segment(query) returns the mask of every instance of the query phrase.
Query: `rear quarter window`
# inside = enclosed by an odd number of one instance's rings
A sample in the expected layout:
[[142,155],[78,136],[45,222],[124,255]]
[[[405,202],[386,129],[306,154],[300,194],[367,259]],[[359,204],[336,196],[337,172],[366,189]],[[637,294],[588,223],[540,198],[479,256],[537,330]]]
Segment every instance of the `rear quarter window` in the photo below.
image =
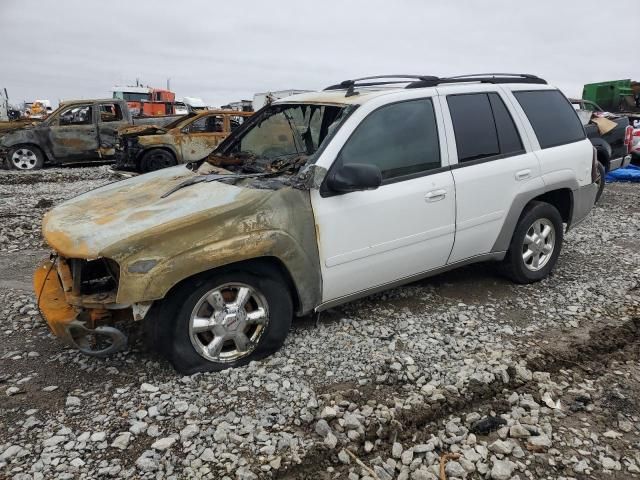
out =
[[571,104],[559,90],[537,90],[535,91],[514,91],[513,93],[523,109],[536,134],[540,145],[543,149],[576,142],[586,138],[585,132],[581,122]]

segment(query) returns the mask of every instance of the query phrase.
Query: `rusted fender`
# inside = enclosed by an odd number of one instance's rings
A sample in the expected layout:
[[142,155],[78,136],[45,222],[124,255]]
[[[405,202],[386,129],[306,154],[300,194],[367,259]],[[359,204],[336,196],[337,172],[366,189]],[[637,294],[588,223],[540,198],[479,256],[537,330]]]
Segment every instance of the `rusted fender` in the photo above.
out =
[[62,255],[69,258],[111,258],[120,265],[120,278],[116,301],[122,305],[161,299],[172,287],[184,279],[213,268],[240,261],[263,257],[275,257],[283,264],[292,277],[302,304],[300,311],[308,311],[319,303],[321,296],[321,277],[314,219],[308,191],[286,187],[274,190],[243,187],[218,182],[202,183],[183,188],[163,199],[162,195],[195,174],[182,165],[108,185],[65,202],[49,212],[43,222],[43,233],[48,244]]

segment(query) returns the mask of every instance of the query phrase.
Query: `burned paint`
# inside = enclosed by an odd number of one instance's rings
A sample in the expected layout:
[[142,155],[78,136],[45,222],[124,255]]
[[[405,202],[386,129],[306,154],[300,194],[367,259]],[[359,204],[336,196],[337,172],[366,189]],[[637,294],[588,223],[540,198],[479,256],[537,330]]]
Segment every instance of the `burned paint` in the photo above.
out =
[[[265,257],[276,258],[290,272],[300,298],[300,312],[310,311],[319,301],[321,285],[318,255],[309,191],[286,187],[276,190],[263,190],[215,182],[196,185],[179,190],[165,199],[159,194],[169,190],[187,179],[199,175],[185,167],[176,167],[111,184],[65,202],[48,213],[43,224],[44,237],[52,248],[67,258],[109,258],[119,264],[120,276],[116,297],[85,299],[93,307],[99,302],[121,306],[161,299],[177,283],[196,274],[235,262]],[[157,263],[145,273],[143,267],[150,267],[149,259],[157,259]]]
[[143,160],[145,153],[155,149],[163,149],[174,158],[176,163],[184,163],[202,159],[211,153],[231,132],[231,118],[249,117],[253,112],[240,112],[229,110],[210,110],[187,116],[184,120],[168,125],[163,128],[151,126],[138,126],[130,127],[120,130],[120,138],[119,147],[116,151],[116,162],[117,168],[144,171],[150,170]]

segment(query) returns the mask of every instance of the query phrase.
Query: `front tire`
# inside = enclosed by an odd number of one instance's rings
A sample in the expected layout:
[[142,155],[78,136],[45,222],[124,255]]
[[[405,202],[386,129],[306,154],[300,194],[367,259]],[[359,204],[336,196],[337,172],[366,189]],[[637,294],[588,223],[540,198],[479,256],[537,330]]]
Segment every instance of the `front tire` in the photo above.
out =
[[517,225],[508,251],[504,263],[504,269],[507,276],[517,283],[524,284],[536,282],[548,276],[555,267],[561,249],[563,238],[563,225],[561,216],[555,207],[545,202],[534,201],[527,206]]
[[150,172],[177,165],[176,157],[171,153],[163,149],[156,148],[145,152],[140,162],[141,170],[143,172]]
[[293,311],[291,296],[285,283],[278,274],[265,268],[255,272],[237,270],[215,273],[209,276],[201,276],[186,282],[170,293],[166,299],[154,306],[153,312],[149,312],[146,322],[153,322],[152,328],[147,328],[154,338],[149,339],[168,359],[177,371],[184,374],[208,371],[215,371],[241,366],[269,355],[281,347],[288,333],[292,321]]
[[44,164],[44,156],[41,150],[37,147],[30,145],[19,145],[9,149],[7,157],[10,167],[17,170],[34,170],[41,169]]

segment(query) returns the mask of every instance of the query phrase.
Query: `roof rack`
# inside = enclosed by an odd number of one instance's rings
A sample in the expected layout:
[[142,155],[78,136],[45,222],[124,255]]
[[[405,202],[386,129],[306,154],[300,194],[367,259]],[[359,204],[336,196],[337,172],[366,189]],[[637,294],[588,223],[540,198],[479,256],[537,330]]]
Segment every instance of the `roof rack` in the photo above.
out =
[[[466,83],[470,82],[489,83],[495,84],[502,83],[516,83],[547,84],[546,80],[531,74],[497,73],[485,73],[445,77],[441,77],[426,75],[382,75],[365,77],[349,80],[345,80],[338,84],[329,86],[324,90],[334,90],[347,89],[346,96],[358,95],[354,87],[377,86],[395,84],[408,84],[403,88],[419,88],[436,86],[441,84],[450,83]],[[375,81],[363,82],[365,80],[373,80]]]

